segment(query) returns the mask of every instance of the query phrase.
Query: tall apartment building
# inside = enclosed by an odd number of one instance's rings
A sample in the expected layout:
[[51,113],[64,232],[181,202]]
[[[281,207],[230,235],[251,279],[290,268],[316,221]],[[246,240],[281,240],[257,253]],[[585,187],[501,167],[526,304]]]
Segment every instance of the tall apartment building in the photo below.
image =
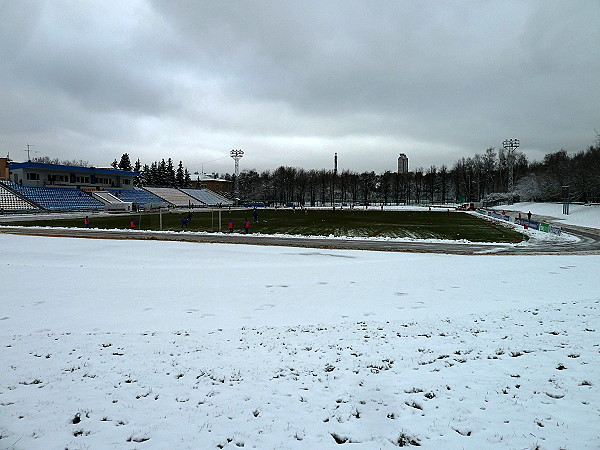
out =
[[408,168],[408,158],[406,154],[403,153],[402,152],[398,158],[398,172],[399,174],[404,173],[408,173],[409,169]]

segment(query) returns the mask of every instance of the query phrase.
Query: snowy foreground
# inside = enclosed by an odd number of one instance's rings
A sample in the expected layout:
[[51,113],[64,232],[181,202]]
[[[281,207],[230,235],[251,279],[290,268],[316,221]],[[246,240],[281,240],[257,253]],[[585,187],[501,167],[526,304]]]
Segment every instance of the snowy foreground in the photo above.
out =
[[461,256],[325,250],[234,245],[72,239],[0,235],[1,298],[0,308],[0,448],[32,449],[141,448],[290,448],[323,449],[340,447],[374,449],[416,445],[432,449],[487,448],[597,449],[600,444],[600,319],[600,256]]

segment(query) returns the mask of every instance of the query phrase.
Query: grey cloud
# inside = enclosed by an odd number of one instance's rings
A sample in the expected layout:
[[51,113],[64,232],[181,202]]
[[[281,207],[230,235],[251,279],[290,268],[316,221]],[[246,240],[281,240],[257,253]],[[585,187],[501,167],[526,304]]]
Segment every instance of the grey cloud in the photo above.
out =
[[134,26],[125,19],[112,22],[119,14],[96,5],[76,2],[49,2],[33,16],[25,17],[21,10],[18,19],[23,37],[17,45],[9,43],[10,63],[6,76],[18,77],[21,82],[37,91],[45,90],[50,96],[57,92],[82,105],[85,110],[101,112],[122,111],[145,114],[155,114],[172,107],[173,88],[168,66],[164,72],[161,64],[154,60],[155,45],[159,44],[152,33],[160,35],[161,29],[148,30],[146,25]]
[[92,148],[118,152],[120,146],[143,155],[171,155],[176,159],[209,159],[217,152],[245,146],[257,164],[287,164],[293,160],[310,165],[329,161],[331,151],[343,151],[356,170],[369,169],[370,164],[393,169],[395,153],[412,151],[418,165],[443,164],[499,144],[503,138],[518,137],[533,159],[563,147],[575,152],[593,141],[598,118],[600,30],[596,23],[600,10],[598,1],[552,1],[424,2],[268,1],[136,1],[128,2],[31,2],[20,8],[6,1],[1,10],[8,23],[2,30],[0,83],[8,98],[0,111],[2,132],[13,142],[24,139],[23,123],[29,117],[30,134],[36,130],[52,141],[52,130],[63,129],[62,137],[80,133]]

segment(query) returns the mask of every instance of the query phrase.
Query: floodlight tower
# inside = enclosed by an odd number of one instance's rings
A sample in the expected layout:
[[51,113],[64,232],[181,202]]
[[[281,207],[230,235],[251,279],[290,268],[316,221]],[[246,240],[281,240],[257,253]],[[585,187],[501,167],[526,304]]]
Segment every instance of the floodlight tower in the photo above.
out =
[[235,202],[237,206],[239,196],[239,160],[243,157],[244,153],[241,149],[234,149],[230,151],[230,156],[234,159],[235,163],[235,182],[234,186],[235,196]]
[[508,191],[510,195],[510,204],[514,203],[513,202],[513,191],[514,187],[513,178],[514,167],[515,153],[515,149],[519,148],[520,144],[518,139],[508,139],[503,141],[503,147],[508,151],[507,157],[509,169],[508,184]]

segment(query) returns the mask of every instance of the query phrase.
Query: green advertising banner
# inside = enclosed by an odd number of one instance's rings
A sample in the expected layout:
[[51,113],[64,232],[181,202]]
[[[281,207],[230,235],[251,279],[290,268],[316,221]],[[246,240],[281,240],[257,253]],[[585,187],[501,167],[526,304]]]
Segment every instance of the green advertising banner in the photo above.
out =
[[545,223],[540,223],[539,226],[539,231],[548,232],[549,232],[549,224]]

